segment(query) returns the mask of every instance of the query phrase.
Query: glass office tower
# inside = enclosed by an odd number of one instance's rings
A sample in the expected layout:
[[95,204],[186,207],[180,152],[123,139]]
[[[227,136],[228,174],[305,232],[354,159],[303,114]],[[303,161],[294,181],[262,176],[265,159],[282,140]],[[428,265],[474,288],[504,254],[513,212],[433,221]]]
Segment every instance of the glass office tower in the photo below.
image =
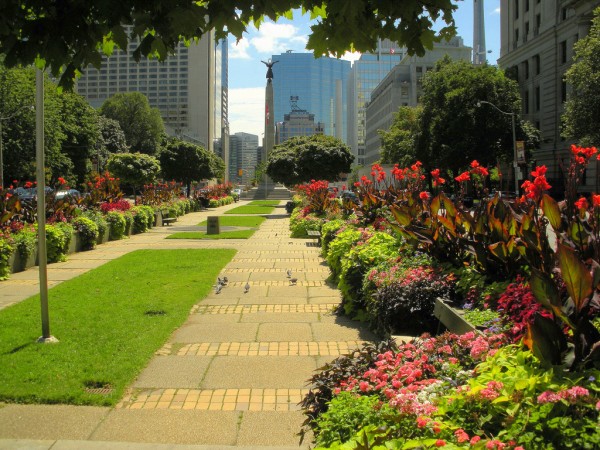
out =
[[[279,61],[273,66],[274,114],[276,123],[284,122],[284,116],[292,111],[290,97],[299,97],[298,108],[308,111],[314,115],[314,121],[322,123],[324,135],[339,136],[346,142],[347,128],[347,98],[347,80],[351,65],[349,61],[325,57],[317,58],[311,53],[294,53],[289,51],[283,54],[271,56],[273,61]],[[336,97],[336,80],[341,80],[342,88]],[[341,125],[336,123],[336,113],[338,108],[342,109],[341,114],[337,114],[337,117],[341,117]],[[342,128],[336,134],[336,126]],[[341,99],[336,98],[341,95]]]

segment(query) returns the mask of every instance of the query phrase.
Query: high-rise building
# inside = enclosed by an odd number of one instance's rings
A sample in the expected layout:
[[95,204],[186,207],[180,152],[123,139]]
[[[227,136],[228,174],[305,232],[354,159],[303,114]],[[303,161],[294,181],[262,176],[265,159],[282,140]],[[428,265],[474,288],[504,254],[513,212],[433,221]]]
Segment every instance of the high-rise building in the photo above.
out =
[[[332,136],[341,136],[345,141],[347,126],[346,121],[347,117],[345,113],[347,107],[346,90],[346,84],[351,65],[349,61],[326,57],[315,58],[312,53],[296,53],[290,51],[277,55],[273,55],[271,59],[278,62],[273,66],[274,118],[276,123],[284,122],[284,115],[290,112],[289,97],[299,97],[302,109],[314,114],[314,120],[322,124],[324,134]],[[335,89],[341,81],[342,89]],[[337,123],[340,118],[342,123]]]
[[433,49],[426,52],[422,57],[405,55],[401,61],[395,66],[371,93],[370,100],[366,106],[366,122],[365,155],[364,164],[370,165],[380,159],[381,141],[377,130],[388,130],[394,121],[394,114],[402,106],[417,106],[421,95],[423,75],[434,68],[436,62],[447,56],[453,60],[471,60],[471,48],[465,47],[462,38],[455,37],[447,41],[434,44]]
[[371,93],[392,69],[395,65],[399,63],[406,53],[406,49],[399,46],[388,40],[379,41],[376,53],[366,53],[353,63],[348,80],[348,116],[347,120],[348,126],[347,142],[355,156],[355,164],[364,165],[366,152],[366,106],[370,99]]
[[300,100],[298,96],[293,96],[289,98],[291,111],[284,115],[284,121],[276,124],[276,132],[275,143],[278,144],[282,143],[293,137],[300,136],[310,136],[324,133],[324,125],[320,122],[315,122],[315,115],[306,110],[301,109],[298,105]]
[[240,184],[249,184],[255,173],[257,161],[258,136],[251,134],[242,132],[238,132],[229,137],[230,147],[230,181],[234,181]]
[[133,57],[133,52],[137,46],[136,42],[130,43],[127,51],[117,50],[110,56],[103,59],[100,69],[88,68],[77,82],[76,91],[86,98],[92,106],[98,107],[114,94],[135,91],[143,93],[148,99],[151,106],[159,109],[164,122],[167,133],[200,145],[212,151],[214,142],[220,139],[223,155],[228,154],[227,144],[228,124],[227,114],[228,82],[227,40],[215,41],[214,32],[206,33],[198,43],[191,43],[187,48],[182,42],[178,45],[176,53],[170,56],[163,62],[144,58],[137,63]]
[[[546,165],[548,169],[547,178],[556,191],[561,192],[563,188],[563,179],[560,168],[563,163],[568,163],[570,142],[564,140],[561,136],[561,117],[570,87],[564,80],[564,75],[572,62],[574,42],[588,35],[594,8],[600,5],[598,0],[589,1],[553,0],[501,0],[501,44],[499,66],[518,82],[522,100],[522,117],[534,124],[541,132],[541,148],[533,153],[536,165]],[[582,191],[598,190],[598,169],[595,165],[586,175]]]

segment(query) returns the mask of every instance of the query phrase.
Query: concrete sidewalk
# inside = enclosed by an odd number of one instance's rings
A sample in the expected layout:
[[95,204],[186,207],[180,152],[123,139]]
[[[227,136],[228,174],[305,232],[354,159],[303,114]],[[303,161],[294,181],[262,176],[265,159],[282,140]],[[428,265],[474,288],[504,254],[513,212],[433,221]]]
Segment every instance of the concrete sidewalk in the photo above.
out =
[[[81,407],[62,405],[6,405],[0,408],[0,448],[68,449],[75,448],[103,449],[107,448],[158,449],[174,448],[223,449],[232,446],[258,449],[264,446],[275,448],[299,447],[299,433],[304,418],[297,404],[307,391],[306,380],[324,363],[374,337],[365,327],[331,313],[340,301],[339,291],[325,282],[329,272],[312,240],[289,239],[289,221],[282,203],[250,239],[210,241],[164,240],[166,233],[200,222],[205,216],[220,214],[234,205],[205,213],[196,213],[184,216],[177,226],[158,228],[149,233],[100,247],[83,260],[74,255],[55,273],[54,280],[72,275],[137,248],[235,248],[239,251],[220,275],[228,277],[230,283],[218,294],[213,292],[194,307],[186,323],[174,333],[133,383],[128,392],[115,408]],[[294,283],[287,277],[287,270],[291,270]],[[244,293],[246,282],[250,285],[249,292]]]

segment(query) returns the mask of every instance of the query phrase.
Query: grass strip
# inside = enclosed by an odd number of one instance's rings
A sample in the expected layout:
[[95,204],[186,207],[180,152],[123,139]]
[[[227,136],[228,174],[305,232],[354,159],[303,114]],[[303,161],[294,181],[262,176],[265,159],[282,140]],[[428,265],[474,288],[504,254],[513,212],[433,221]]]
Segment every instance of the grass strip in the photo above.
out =
[[245,206],[277,206],[281,203],[280,202],[279,200],[254,200],[250,202]]
[[[180,250],[140,250],[127,254],[100,267],[56,286],[49,291],[50,331],[61,341],[57,344],[35,344],[41,330],[39,296],[35,296],[0,311],[0,401],[27,403],[61,403],[95,405],[113,405],[119,401],[124,391],[168,338],[186,319],[193,304],[206,296],[220,271],[234,256],[236,250],[214,249],[184,249]],[[107,395],[88,393],[85,388],[111,387],[113,391]]]
[[[247,216],[219,216],[219,222],[220,226],[229,226],[252,227],[258,227],[267,219],[263,217]],[[206,220],[198,224],[198,226],[207,226],[207,222]]]
[[262,205],[243,205],[245,206],[240,206],[223,213],[225,214],[271,214],[274,210],[276,206]]
[[166,237],[169,239],[247,239],[253,235],[256,230],[252,229],[250,230],[239,230],[225,231],[218,234],[207,234],[204,232],[181,232],[172,234]]

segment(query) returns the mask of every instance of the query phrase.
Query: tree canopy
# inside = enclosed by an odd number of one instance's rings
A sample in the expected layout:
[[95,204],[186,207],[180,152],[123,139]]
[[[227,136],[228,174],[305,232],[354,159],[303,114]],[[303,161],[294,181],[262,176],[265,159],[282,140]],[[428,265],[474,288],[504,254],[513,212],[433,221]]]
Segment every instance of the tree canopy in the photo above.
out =
[[581,145],[590,146],[600,146],[600,7],[595,10],[592,24],[589,34],[577,42],[574,47],[574,62],[566,74],[566,81],[573,87],[566,103],[563,118],[565,136],[578,141]]
[[466,61],[451,61],[446,58],[437,63],[435,70],[427,73],[423,80],[422,111],[419,122],[419,133],[416,156],[427,167],[444,167],[455,171],[466,166],[474,159],[485,165],[495,165],[499,161],[513,161],[512,113],[515,116],[517,139],[528,140],[520,118],[521,102],[517,83],[509,78],[498,68],[486,65],[474,66]]
[[379,130],[381,142],[381,162],[384,164],[393,164],[398,163],[400,166],[405,167],[413,163],[416,159],[416,140],[418,136],[420,108],[402,106],[394,115],[394,120],[392,125],[388,131]]
[[160,147],[161,139],[164,132],[164,125],[158,109],[151,107],[146,96],[139,92],[117,93],[105,101],[99,110],[101,114],[118,122],[125,135],[126,142],[132,151],[153,155],[157,154]]
[[218,176],[218,172],[211,153],[202,147],[180,140],[173,140],[159,153],[159,160],[164,178],[170,180],[172,179],[184,183],[187,187],[188,196],[191,191],[191,182],[212,178]]
[[[410,53],[424,54],[425,48],[431,48],[435,38],[448,38],[456,32],[452,14],[456,7],[452,0],[406,0],[398,1],[362,0],[345,1],[333,0],[299,0],[241,1],[205,0],[201,1],[177,0],[143,0],[96,1],[64,0],[57,2],[41,2],[37,0],[5,0],[0,3],[0,54],[6,55],[6,64],[10,66],[36,64],[49,68],[56,78],[62,73],[61,85],[71,86],[76,72],[84,69],[90,64],[99,69],[103,55],[111,54],[115,46],[126,51],[130,42],[137,42],[134,57],[151,56],[163,59],[176,48],[178,42],[198,38],[213,28],[221,38],[229,32],[239,40],[250,24],[260,27],[265,17],[275,20],[281,17],[292,19],[292,10],[299,9],[319,21],[312,26],[307,46],[317,56],[330,53],[340,57],[346,50],[369,51],[376,47],[378,39],[388,38],[407,47]],[[434,22],[440,19],[445,24],[437,32],[433,30]],[[132,32],[127,34],[126,25],[132,25]]]
[[121,153],[112,155],[107,162],[107,169],[112,175],[120,179],[121,183],[127,185],[133,189],[134,193],[136,189],[145,184],[153,183],[157,178],[160,172],[160,166],[158,160],[154,157],[146,154],[138,153]]
[[283,183],[289,186],[314,179],[337,181],[341,173],[348,172],[354,159],[349,147],[340,140],[331,136],[319,135],[314,135],[309,137],[294,137],[274,147],[267,161],[267,174],[273,181]]

